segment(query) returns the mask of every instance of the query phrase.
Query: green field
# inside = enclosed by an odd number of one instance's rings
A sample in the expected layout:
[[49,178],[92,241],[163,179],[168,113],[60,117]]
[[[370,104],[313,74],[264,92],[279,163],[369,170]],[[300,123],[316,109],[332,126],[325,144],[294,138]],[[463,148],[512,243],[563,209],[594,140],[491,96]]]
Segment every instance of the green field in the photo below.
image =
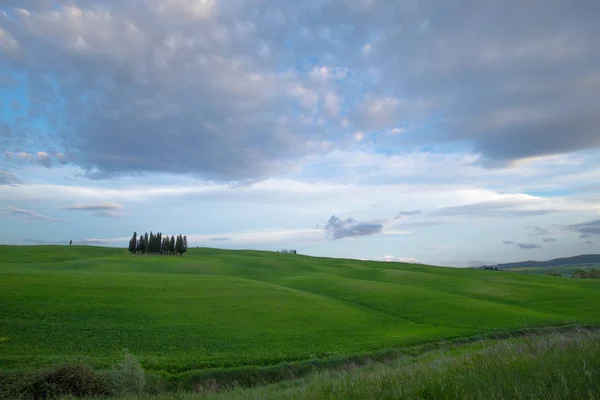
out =
[[498,331],[561,324],[600,324],[600,282],[494,271],[444,268],[411,264],[372,262],[278,254],[269,252],[192,249],[184,256],[132,256],[124,249],[89,247],[34,246],[30,247],[0,246],[0,364],[3,370],[34,369],[76,359],[85,361],[96,368],[107,368],[123,348],[129,349],[147,370],[174,374],[203,369],[269,365],[285,362],[327,358]]

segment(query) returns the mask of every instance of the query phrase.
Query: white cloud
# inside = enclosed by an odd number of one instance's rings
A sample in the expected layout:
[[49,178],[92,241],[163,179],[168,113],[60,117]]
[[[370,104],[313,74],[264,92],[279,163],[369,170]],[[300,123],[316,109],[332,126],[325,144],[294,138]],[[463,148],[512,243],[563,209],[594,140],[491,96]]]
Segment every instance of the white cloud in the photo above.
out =
[[21,218],[27,220],[53,221],[58,222],[63,221],[63,220],[45,215],[32,211],[18,208],[13,206],[10,206],[0,210],[0,214],[9,215],[15,217]]
[[398,257],[390,255],[386,255],[381,257],[377,258],[378,261],[393,262],[410,263],[421,264],[425,262],[422,262],[422,261],[412,257]]
[[4,53],[8,55],[16,55],[16,53],[19,48],[19,44],[15,38],[10,35],[10,33],[0,27],[0,52]]
[[341,108],[340,103],[339,97],[333,93],[329,92],[326,96],[324,102],[324,106],[327,113],[331,116],[337,116],[339,113]]
[[341,80],[346,78],[350,69],[342,67],[337,67],[333,68],[328,66],[315,66],[309,73],[310,78],[319,82],[325,82],[331,80]]
[[365,137],[364,133],[359,131],[357,131],[352,134],[352,136],[353,140],[358,142],[362,141]]
[[316,108],[318,101],[318,97],[317,93],[313,90],[309,89],[298,83],[295,83],[290,85],[288,89],[288,93],[293,97],[299,99],[302,106],[308,110],[313,110]]

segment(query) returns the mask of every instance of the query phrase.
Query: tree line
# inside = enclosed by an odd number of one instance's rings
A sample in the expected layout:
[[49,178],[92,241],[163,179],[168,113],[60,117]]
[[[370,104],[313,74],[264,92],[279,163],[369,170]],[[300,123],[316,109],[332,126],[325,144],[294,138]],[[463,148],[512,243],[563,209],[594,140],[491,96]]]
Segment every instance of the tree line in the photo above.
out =
[[572,275],[573,278],[586,279],[600,279],[600,270],[596,268],[591,268],[590,270],[586,272],[585,270],[581,269],[576,270]]
[[500,271],[500,269],[496,267],[492,266],[482,266],[484,267],[480,267],[480,269],[487,270]]
[[187,236],[178,235],[178,237],[165,235],[164,238],[161,232],[155,234],[151,232],[148,235],[147,231],[144,235],[137,236],[137,232],[134,232],[132,237],[129,242],[129,251],[133,254],[175,255],[178,254],[183,255],[188,249]]

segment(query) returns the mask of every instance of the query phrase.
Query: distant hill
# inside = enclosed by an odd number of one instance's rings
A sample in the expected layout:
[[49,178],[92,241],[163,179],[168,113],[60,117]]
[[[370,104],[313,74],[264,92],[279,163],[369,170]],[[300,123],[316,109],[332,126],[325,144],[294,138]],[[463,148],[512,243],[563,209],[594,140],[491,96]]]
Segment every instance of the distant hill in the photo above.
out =
[[491,266],[482,266],[477,268],[491,267],[495,267],[499,269],[508,269],[530,267],[554,267],[566,265],[577,265],[596,264],[600,264],[600,254],[589,254],[585,255],[562,258],[558,258],[546,261],[526,261],[510,263],[499,264]]

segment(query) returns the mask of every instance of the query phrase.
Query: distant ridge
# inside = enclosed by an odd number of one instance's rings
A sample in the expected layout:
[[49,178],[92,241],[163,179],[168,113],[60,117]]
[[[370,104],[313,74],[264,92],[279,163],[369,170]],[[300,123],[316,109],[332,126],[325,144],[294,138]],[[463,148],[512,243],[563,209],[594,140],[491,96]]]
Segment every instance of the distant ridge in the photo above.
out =
[[565,265],[600,264],[600,254],[587,254],[563,258],[558,258],[546,261],[526,261],[493,265],[487,265],[475,268],[494,267],[501,269],[506,269],[526,267],[555,267]]

